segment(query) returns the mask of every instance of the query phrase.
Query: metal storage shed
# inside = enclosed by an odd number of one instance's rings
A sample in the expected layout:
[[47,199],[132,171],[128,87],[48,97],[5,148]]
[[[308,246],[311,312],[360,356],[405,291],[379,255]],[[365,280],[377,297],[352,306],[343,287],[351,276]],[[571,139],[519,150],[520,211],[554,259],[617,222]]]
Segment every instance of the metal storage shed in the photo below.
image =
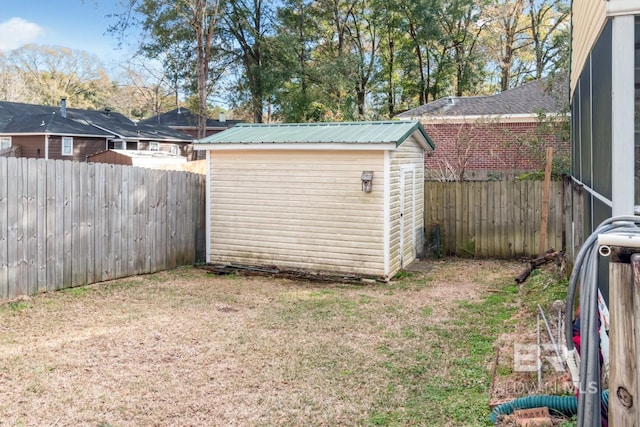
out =
[[387,280],[422,253],[424,245],[424,151],[433,149],[434,145],[418,121],[387,121],[378,122],[321,123],[256,125],[242,124],[195,142],[195,150],[206,150],[207,166],[207,263],[264,266],[366,276]]

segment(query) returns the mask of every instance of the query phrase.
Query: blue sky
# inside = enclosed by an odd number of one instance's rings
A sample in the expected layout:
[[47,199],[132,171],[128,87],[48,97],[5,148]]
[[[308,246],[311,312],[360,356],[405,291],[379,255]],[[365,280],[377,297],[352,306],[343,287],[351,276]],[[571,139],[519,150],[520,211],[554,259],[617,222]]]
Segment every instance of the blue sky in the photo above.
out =
[[86,51],[96,55],[106,63],[126,55],[122,50],[116,50],[116,41],[114,37],[106,33],[107,27],[112,21],[104,16],[121,10],[118,0],[4,0],[0,12],[0,51],[6,51],[20,47],[25,44],[30,43],[42,45],[57,45]]

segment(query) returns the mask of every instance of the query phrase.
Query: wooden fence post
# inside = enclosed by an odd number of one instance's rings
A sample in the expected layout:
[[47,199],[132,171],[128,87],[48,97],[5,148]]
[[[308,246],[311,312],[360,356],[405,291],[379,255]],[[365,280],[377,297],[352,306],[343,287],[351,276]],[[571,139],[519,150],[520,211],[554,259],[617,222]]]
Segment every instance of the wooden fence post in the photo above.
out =
[[629,265],[629,258],[622,256],[614,256],[619,248],[615,248],[611,258],[609,273],[610,283],[609,301],[610,315],[610,370],[609,387],[610,391],[609,406],[609,425],[614,427],[637,425],[640,420],[640,403],[638,399],[637,358],[638,354],[637,349],[640,331],[636,331],[634,327],[637,323],[635,306],[640,297],[640,254],[633,254]]

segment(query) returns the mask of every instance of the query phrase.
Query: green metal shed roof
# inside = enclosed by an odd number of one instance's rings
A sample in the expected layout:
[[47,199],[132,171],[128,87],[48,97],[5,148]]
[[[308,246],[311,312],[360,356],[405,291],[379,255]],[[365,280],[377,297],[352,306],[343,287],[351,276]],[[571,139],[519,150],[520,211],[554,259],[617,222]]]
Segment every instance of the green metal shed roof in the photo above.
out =
[[239,124],[225,131],[197,140],[194,144],[301,144],[385,144],[394,143],[398,146],[414,133],[418,133],[417,137],[425,149],[433,149],[434,145],[419,121],[380,121],[376,122],[338,122],[279,124]]

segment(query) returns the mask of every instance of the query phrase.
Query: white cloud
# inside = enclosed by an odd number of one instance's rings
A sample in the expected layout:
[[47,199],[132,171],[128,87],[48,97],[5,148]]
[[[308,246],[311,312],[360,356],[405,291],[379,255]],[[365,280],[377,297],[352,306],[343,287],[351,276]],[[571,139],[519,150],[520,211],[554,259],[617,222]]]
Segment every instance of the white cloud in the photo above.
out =
[[40,36],[44,34],[44,29],[35,23],[29,22],[21,18],[15,17],[0,23],[0,51],[4,51],[18,48],[28,43],[32,42]]

